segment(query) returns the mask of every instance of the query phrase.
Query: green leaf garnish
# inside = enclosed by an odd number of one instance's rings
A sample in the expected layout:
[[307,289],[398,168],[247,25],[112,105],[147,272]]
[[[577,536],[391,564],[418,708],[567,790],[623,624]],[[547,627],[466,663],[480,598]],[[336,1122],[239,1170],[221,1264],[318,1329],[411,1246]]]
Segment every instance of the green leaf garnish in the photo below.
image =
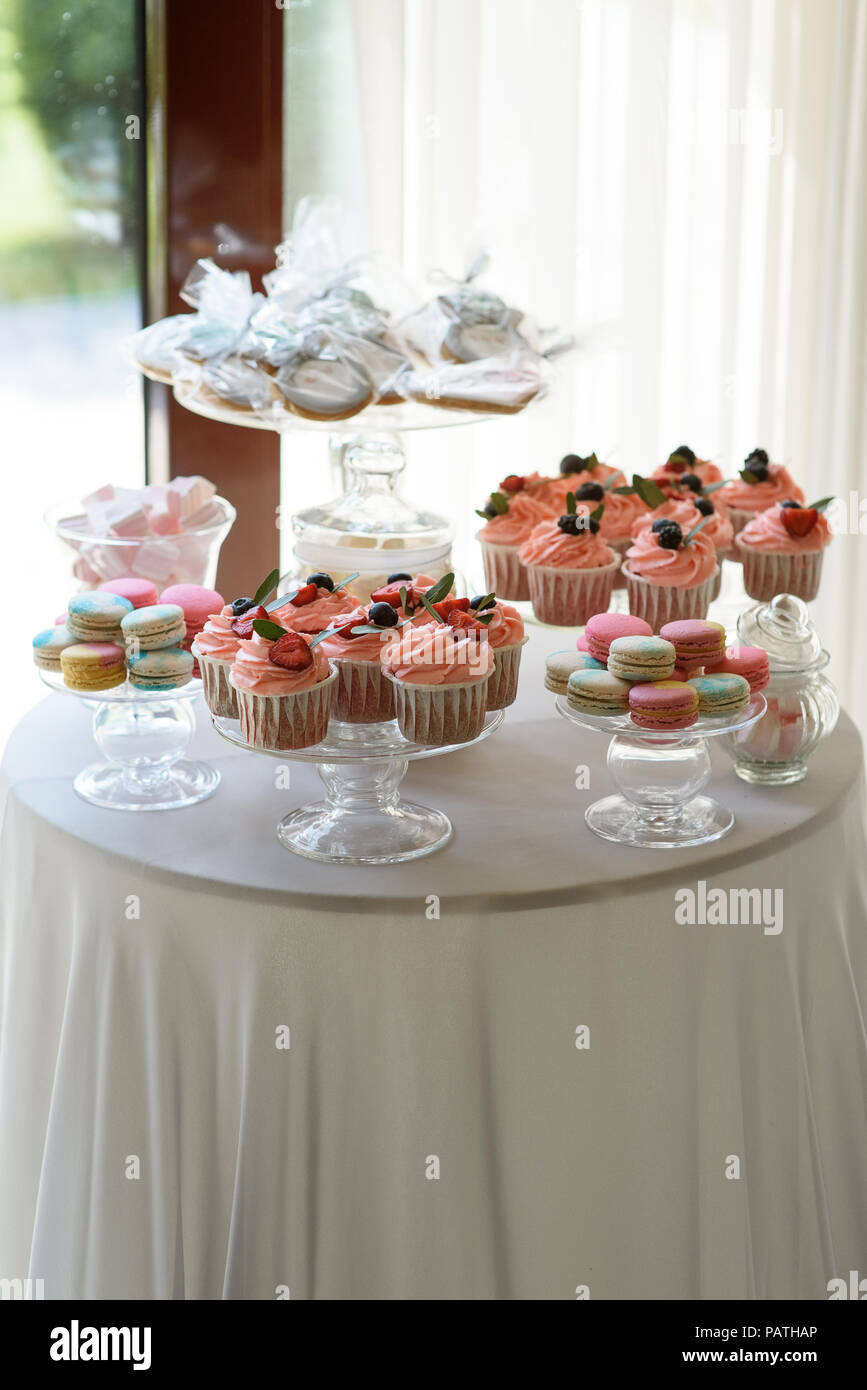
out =
[[485,613],[480,616],[477,610],[475,620],[485,626],[487,626],[493,619],[495,615],[494,613]]
[[285,593],[279,596],[266,605],[266,611],[270,612],[294,600],[300,588],[297,588],[290,593]]
[[585,471],[594,472],[599,463],[598,458],[594,450],[586,461],[586,467]]
[[668,499],[660,487],[651,479],[643,477],[636,473],[632,479],[634,491],[647,506],[652,509],[665,504]]
[[405,584],[400,586],[399,594],[401,606],[405,612],[408,611],[407,606],[407,600],[408,596]]
[[833,495],[810,504],[811,509],[815,509],[823,513],[825,509],[834,499]]
[[710,517],[703,517],[701,521],[688,532],[683,538],[681,543],[682,547],[688,545],[692,539],[711,519]]
[[589,519],[595,521],[599,521],[601,518],[605,510],[604,503],[600,502],[594,510],[589,515]]
[[717,482],[703,486],[701,490],[701,495],[705,496],[709,495],[727,485],[727,480],[724,479]]
[[609,478],[600,484],[605,492],[611,490],[619,492],[625,491],[627,489],[619,488],[614,488],[613,485],[616,481],[617,477],[622,475],[615,472],[610,475]]
[[758,484],[760,480],[756,476],[750,469],[745,468],[739,471],[741,477],[747,484]]
[[[631,485],[621,485],[611,488],[612,493],[618,495],[636,495],[636,488]],[[613,475],[609,482],[614,482],[617,475]]]
[[253,604],[257,606],[263,603],[265,598],[274,590],[279,580],[279,570],[274,568],[261,583],[253,597]]
[[445,575],[427,590],[424,597],[432,604],[440,601],[448,596],[455,580],[455,576],[452,571]]
[[577,501],[574,493],[570,491],[566,496],[566,500],[567,514],[572,515],[577,514]]
[[487,522],[493,519],[485,512],[479,509],[474,509],[476,515],[483,519],[486,523]]
[[438,622],[444,625],[447,625],[446,621],[436,610],[426,594],[420,594],[420,600],[421,604],[434,618]]
[[491,593],[484,596],[474,611],[478,613],[495,606],[496,602],[496,597],[494,592]]
[[343,588],[355,579],[359,577],[360,572],[356,571],[348,575],[343,579],[334,584],[335,591],[340,588]]
[[253,630],[260,636],[267,639],[275,641],[283,635],[288,630],[278,624],[265,619],[257,619],[253,621]]
[[392,628],[387,628],[383,626],[378,626],[374,624],[360,624],[350,629],[351,635],[356,636],[366,634],[376,634],[394,630]]
[[311,638],[308,644],[311,649],[317,645],[328,637],[335,635],[336,629],[330,628],[326,628],[318,634]]
[[498,515],[502,515],[508,512],[509,503],[507,497],[501,492],[498,491],[491,494],[490,501],[494,507]]
[[695,459],[690,460],[688,456],[675,450],[668,457],[666,461],[667,464],[676,459],[683,461],[692,470],[695,466]]

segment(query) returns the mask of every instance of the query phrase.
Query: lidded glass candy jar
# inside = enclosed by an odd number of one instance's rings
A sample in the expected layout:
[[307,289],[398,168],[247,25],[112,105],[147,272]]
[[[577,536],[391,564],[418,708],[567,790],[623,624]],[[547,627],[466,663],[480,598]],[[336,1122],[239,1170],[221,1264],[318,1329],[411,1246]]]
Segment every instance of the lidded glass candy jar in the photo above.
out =
[[764,692],[767,703],[766,714],[752,727],[729,734],[719,741],[733,759],[737,775],[747,782],[768,785],[788,785],[801,781],[807,775],[807,760],[821,739],[832,732],[839,714],[839,701],[834,687],[823,671],[829,660],[803,601],[790,594],[778,594],[768,603],[754,605],[740,615],[737,627],[739,644],[764,648],[769,655],[770,681]]

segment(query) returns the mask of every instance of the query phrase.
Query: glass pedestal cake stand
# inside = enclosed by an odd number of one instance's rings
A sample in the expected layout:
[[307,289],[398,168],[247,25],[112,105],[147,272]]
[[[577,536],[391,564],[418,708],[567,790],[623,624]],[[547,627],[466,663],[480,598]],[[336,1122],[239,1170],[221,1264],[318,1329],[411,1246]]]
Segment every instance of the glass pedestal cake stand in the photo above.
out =
[[446,845],[452,836],[452,824],[443,812],[400,799],[399,788],[411,761],[452,753],[470,747],[491,735],[503,723],[504,711],[490,712],[478,737],[462,743],[431,747],[412,743],[403,738],[395,721],[371,726],[331,721],[325,741],[305,749],[272,751],[254,747],[243,740],[237,720],[210,715],[216,731],[234,746],[285,761],[314,763],[327,792],[325,800],[291,811],[277,825],[277,838],[284,847],[305,858],[333,864],[393,864],[425,856]]
[[711,768],[707,739],[747,729],[758,721],[766,710],[765,696],[754,693],[748,705],[734,716],[718,718],[701,717],[689,729],[667,732],[638,729],[628,715],[605,717],[584,714],[570,707],[565,696],[556,697],[556,708],[565,719],[582,728],[612,734],[606,762],[620,792],[595,802],[585,811],[585,822],[597,836],[619,843],[650,848],[672,848],[700,845],[723,837],[734,825],[734,813],[713,798],[700,794],[710,778]]
[[126,684],[87,696],[66,686],[61,675],[40,670],[42,681],[53,691],[66,694],[93,708],[93,738],[108,761],[87,766],[73,780],[74,791],[83,799],[100,807],[130,811],[170,810],[193,805],[212,795],[221,781],[219,772],[205,763],[183,758],[195,728],[194,702],[202,689],[199,679],[171,691],[145,691]]

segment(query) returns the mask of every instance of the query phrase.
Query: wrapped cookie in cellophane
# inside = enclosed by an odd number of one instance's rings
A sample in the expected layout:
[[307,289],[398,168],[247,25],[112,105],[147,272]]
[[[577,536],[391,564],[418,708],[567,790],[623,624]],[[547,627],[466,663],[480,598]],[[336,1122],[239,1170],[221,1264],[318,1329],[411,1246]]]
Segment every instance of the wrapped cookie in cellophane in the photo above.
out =
[[549,386],[550,370],[544,358],[531,354],[514,353],[510,356],[491,357],[465,364],[443,363],[431,368],[411,371],[402,378],[400,383],[408,398],[443,409],[475,412],[485,414],[516,414],[544,395]]
[[271,377],[261,364],[236,354],[226,356],[202,363],[186,362],[177,368],[174,379],[178,397],[184,405],[194,408],[199,405],[206,412],[213,409],[267,416],[279,414],[282,408],[282,402]]
[[483,253],[477,257],[462,280],[452,278],[442,271],[432,272],[429,279],[442,288],[437,296],[401,321],[399,327],[409,344],[433,364],[443,361],[465,364],[538,349],[537,335],[526,315],[489,290],[480,288],[475,282],[488,266],[490,257]]
[[300,335],[295,348],[278,369],[273,379],[289,411],[305,419],[333,421],[349,418],[372,404],[389,399],[403,399],[405,395],[396,385],[409,366],[403,356],[380,344],[325,328],[316,328]]
[[253,291],[249,274],[245,271],[231,272],[220,269],[210,259],[201,259],[193,266],[180,292],[181,296],[196,312],[169,316],[141,330],[133,339],[133,355],[141,370],[153,379],[169,382],[178,376],[187,362],[202,362],[223,357],[239,349],[247,332],[250,318],[264,302],[264,295]]

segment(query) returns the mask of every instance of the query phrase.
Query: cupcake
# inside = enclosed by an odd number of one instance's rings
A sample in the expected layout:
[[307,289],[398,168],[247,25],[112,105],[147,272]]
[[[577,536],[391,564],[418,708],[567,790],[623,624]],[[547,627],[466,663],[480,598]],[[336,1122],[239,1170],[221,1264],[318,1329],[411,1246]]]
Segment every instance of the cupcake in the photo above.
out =
[[557,516],[565,511],[567,495],[577,489],[582,484],[590,481],[603,484],[610,480],[625,484],[627,480],[620,470],[599,461],[596,454],[584,457],[573,454],[566,455],[561,461],[558,474],[550,478],[540,478],[536,474],[532,480],[526,480],[531,495],[549,508],[549,515]]
[[602,503],[590,514],[576,514],[574,500],[570,494],[571,510],[558,519],[544,522],[536,527],[519,551],[521,562],[526,566],[534,612],[541,622],[559,626],[582,626],[590,615],[607,609],[621,561],[619,555],[605,542],[600,533],[600,520],[604,513]]
[[485,638],[485,627],[464,615],[465,625],[451,625],[440,620],[421,626],[408,626],[383,647],[382,663],[385,676],[393,684],[397,719],[402,734],[409,741],[428,746],[439,746],[470,741],[478,736],[484,726],[488,686],[494,665],[493,649]]
[[[622,561],[631,542],[632,531],[637,517],[646,514],[642,503],[636,494],[624,495],[605,488],[599,481],[591,480],[579,484],[575,493],[577,513],[590,514],[600,503],[604,503],[604,510],[600,519],[600,535],[609,547],[619,556]],[[619,572],[615,584],[620,577]]]
[[519,558],[519,549],[539,523],[552,516],[552,507],[541,498],[522,487],[509,494],[499,491],[493,493],[480,513],[486,524],[475,535],[482,548],[486,586],[492,591],[514,601],[520,601],[529,599],[529,583],[525,568]]
[[269,613],[270,619],[290,630],[311,635],[315,635],[333,625],[335,619],[354,611],[359,603],[343,585],[335,583],[331,576],[323,572],[317,572],[308,576],[303,584],[280,606]]
[[690,535],[674,520],[660,520],[638,533],[634,543],[629,549],[623,569],[627,580],[629,612],[646,620],[656,633],[667,622],[690,618],[704,618],[710,604],[718,572],[715,547],[701,529]]
[[763,511],[747,524],[736,538],[735,544],[743,564],[745,589],[750,598],[767,602],[779,593],[790,593],[807,602],[816,598],[820,581],[824,549],[833,537],[822,508],[830,498],[816,506],[804,507],[794,500],[788,500]]
[[634,526],[633,539],[642,531],[652,527],[653,523],[659,520],[675,520],[686,534],[705,517],[706,521],[701,532],[713,542],[719,567],[711,598],[712,603],[718,596],[721,584],[722,560],[733,557],[734,536],[732,524],[722,504],[714,501],[709,497],[690,494],[681,500],[673,499],[653,511],[638,518]]
[[[368,609],[361,605],[351,613],[341,617],[339,626],[322,639],[321,649],[337,674],[332,700],[332,718],[354,724],[369,724],[392,720],[395,716],[394,687],[384,676],[381,663],[383,644],[393,633],[400,620],[400,610],[385,600],[372,603]],[[430,619],[425,609],[421,609],[429,623]]]
[[251,746],[270,751],[301,749],[321,742],[327,732],[336,673],[331,671],[327,657],[308,635],[284,630],[277,638],[265,637],[255,632],[250,640],[241,640],[230,672],[229,681],[237,696],[241,735]]
[[746,459],[739,477],[728,482],[721,491],[723,501],[729,509],[735,536],[759,513],[786,500],[792,500],[803,504],[804,495],[784,466],[770,463],[766,450],[756,449]]
[[710,461],[698,458],[691,446],[681,444],[673,451],[665,463],[655,470],[651,476],[654,481],[663,486],[671,480],[681,478],[685,475],[694,475],[706,486],[722,480],[722,474],[717,465]]
[[196,634],[190,649],[196,661],[203,684],[203,696],[210,712],[219,717],[238,718],[238,706],[236,694],[228,679],[242,639],[238,636],[233,626],[236,620],[232,605],[225,605],[219,613],[210,614],[200,632]]
[[497,599],[493,593],[487,596],[477,596],[471,600],[456,600],[466,605],[470,615],[476,614],[478,621],[484,624],[489,645],[493,651],[494,663],[487,694],[487,710],[507,709],[516,699],[521,653],[529,638],[525,635],[523,622],[516,608]]

